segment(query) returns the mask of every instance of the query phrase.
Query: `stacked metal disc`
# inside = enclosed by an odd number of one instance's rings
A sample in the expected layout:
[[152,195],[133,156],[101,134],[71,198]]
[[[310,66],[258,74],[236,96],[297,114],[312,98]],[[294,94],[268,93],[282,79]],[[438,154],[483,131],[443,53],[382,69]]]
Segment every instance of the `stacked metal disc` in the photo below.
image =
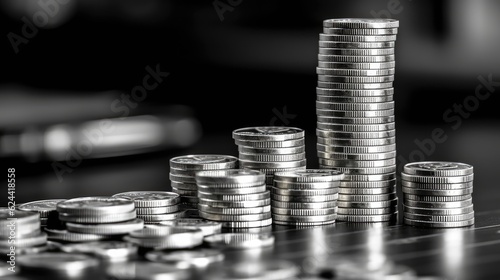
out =
[[157,224],[166,221],[170,221],[182,217],[185,211],[180,209],[180,195],[172,192],[154,191],[132,191],[115,194],[111,197],[133,200],[138,219],[143,220],[145,224]]
[[49,240],[65,242],[78,242],[95,241],[111,239],[127,234],[131,231],[144,227],[144,222],[137,218],[134,202],[128,199],[110,197],[106,196],[97,196],[95,197],[82,197],[70,199],[57,203],[56,209],[59,214],[59,219],[65,223],[66,229],[59,230],[51,229],[45,229],[48,235]]
[[170,159],[170,176],[172,191],[180,195],[181,199],[181,205],[186,209],[197,209],[198,198],[197,197],[197,188],[195,178],[195,173],[198,171],[207,170],[230,169],[238,168],[238,158],[233,156],[226,155],[199,154],[201,155],[188,155],[175,157]]
[[7,258],[15,261],[16,255],[29,251],[33,248],[43,247],[47,242],[47,234],[41,231],[40,216],[38,213],[9,209],[3,208],[5,209],[0,209],[0,251],[2,254],[6,254]]
[[342,171],[322,169],[307,169],[303,170],[284,172],[279,172],[274,174],[274,185],[272,189],[272,195],[271,199],[273,223],[278,225],[307,226],[328,224],[335,223],[337,216],[337,204],[340,182],[343,177]]
[[201,171],[196,173],[196,182],[198,186],[199,210],[200,217],[207,220],[220,222],[223,228],[251,228],[268,226],[272,224],[270,200],[270,192],[266,190],[264,173],[256,170],[234,169],[228,170]]
[[298,170],[304,170],[306,166],[305,141],[305,133],[303,129],[292,127],[267,126],[261,127],[250,127],[237,129],[233,131],[232,135],[238,148],[240,164],[240,168],[247,169],[257,170],[266,174],[266,184],[270,190],[273,184],[273,174],[276,172]]
[[395,70],[395,44],[399,21],[391,19],[347,19],[329,19],[323,21],[323,31],[320,35],[317,73],[318,77],[316,108],[317,120],[317,152],[320,168],[336,169],[345,173],[344,180],[340,185],[338,220],[352,222],[379,222],[391,220],[397,216],[397,199],[395,191],[396,166],[395,123],[393,93],[393,85]]
[[404,210],[404,223],[414,226],[440,228],[459,227],[470,226],[474,224],[474,213],[472,200],[473,184],[473,166],[464,163],[431,161],[432,162],[418,162],[406,164],[402,173],[402,186]]
[[49,199],[47,200],[42,200],[29,202],[19,205],[17,208],[22,211],[27,211],[39,213],[40,217],[41,228],[43,229],[49,225],[49,221],[53,223],[53,224],[58,222],[58,213],[56,210],[56,204],[63,201],[67,199]]

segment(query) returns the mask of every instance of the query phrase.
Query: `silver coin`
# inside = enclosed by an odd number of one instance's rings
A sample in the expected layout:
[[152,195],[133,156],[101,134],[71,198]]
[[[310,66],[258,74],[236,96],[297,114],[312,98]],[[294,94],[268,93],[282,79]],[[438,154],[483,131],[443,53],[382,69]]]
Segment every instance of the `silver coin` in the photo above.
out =
[[[392,95],[395,93],[393,88],[382,89],[362,90],[357,90],[335,89],[327,89],[316,87],[316,94],[319,95],[331,96],[344,97],[372,97]],[[359,71],[377,71],[377,70],[356,70]],[[357,71],[355,70],[344,70],[347,71]],[[343,70],[341,69],[331,69],[334,70]],[[379,71],[383,70],[378,70]]]
[[230,155],[201,154],[196,155],[185,155],[171,158],[169,161],[171,168],[186,170],[205,170],[228,169],[233,169],[238,167],[238,158]]
[[131,231],[129,234],[129,236],[143,240],[150,239],[159,238],[163,238],[167,239],[172,238],[169,241],[186,239],[189,244],[198,243],[203,237],[202,231],[199,229],[195,229],[187,228],[180,226],[158,225],[148,225],[143,228],[139,230]]
[[332,55],[318,54],[318,61],[339,62],[365,63],[387,62],[396,60],[395,59],[395,55],[393,54],[389,55],[369,56],[354,56],[336,55]]
[[471,199],[464,200],[460,201],[444,202],[435,202],[419,201],[406,199],[403,204],[407,206],[414,207],[430,209],[443,209],[460,208],[467,207],[473,204]]
[[292,196],[284,195],[272,194],[271,197],[272,201],[291,202],[302,202],[307,203],[324,202],[335,201],[339,198],[339,194],[338,193],[334,194],[321,196]]
[[323,29],[323,33],[327,34],[348,35],[396,35],[398,32],[398,28],[356,28],[358,29],[350,28],[332,28],[324,27]]
[[326,102],[316,101],[316,109],[337,110],[353,111],[382,110],[388,110],[394,108],[394,101],[375,103],[340,103]]
[[471,212],[462,214],[448,215],[438,215],[434,214],[430,215],[424,214],[418,214],[406,212],[404,213],[404,217],[408,219],[415,220],[433,222],[457,222],[467,220],[474,218],[474,211]]
[[365,167],[358,168],[342,167],[334,167],[337,169],[343,172],[347,175],[375,175],[380,174],[395,173],[396,171],[396,165],[393,164],[388,166],[382,167],[365,168]]
[[336,170],[314,169],[305,169],[307,170],[302,170],[283,172],[278,172],[274,174],[276,180],[280,182],[301,183],[310,183],[329,182],[342,180],[343,176],[343,173]]
[[100,263],[97,258],[85,254],[50,252],[46,252],[38,254],[33,254],[18,256],[17,261],[20,267],[23,267],[23,271],[47,271],[45,270],[56,271],[59,276],[61,277],[66,274],[66,276],[77,275],[83,271],[89,269],[97,269]]
[[240,153],[247,154],[261,154],[280,155],[284,155],[297,154],[304,153],[305,151],[305,146],[301,146],[285,148],[255,148],[243,146],[239,146],[238,148],[238,152]]
[[223,228],[260,228],[269,226],[273,224],[272,217],[268,219],[256,221],[243,221],[239,222],[237,221],[233,221],[221,222]]
[[137,215],[137,218],[144,220],[145,223],[151,223],[149,222],[155,223],[159,222],[172,220],[184,217],[185,211],[180,211],[176,212],[163,214],[149,215]]
[[333,213],[335,214],[319,215],[311,216],[285,215],[273,214],[272,217],[273,221],[297,222],[306,223],[312,223],[321,222],[332,221],[337,219],[337,213]]
[[339,206],[338,205],[337,201],[317,202],[292,202],[278,201],[275,200],[271,201],[271,208],[277,207],[276,208],[297,209],[318,209],[333,208],[337,206]]
[[396,185],[396,179],[387,179],[389,180],[371,181],[342,181],[340,184],[341,188],[359,188],[363,189],[364,188],[368,189],[379,188],[383,188],[392,187]]
[[384,222],[388,221],[395,220],[397,219],[398,213],[396,212],[394,213],[389,214],[369,215],[352,215],[338,214],[338,218],[336,218],[340,221],[351,222],[359,222],[363,223],[370,222]]
[[104,223],[113,223],[129,221],[138,218],[135,209],[133,211],[121,213],[102,214],[96,215],[72,215],[64,213],[59,213],[58,217],[60,221],[68,222],[81,223],[93,223],[97,224]]
[[[396,137],[395,125],[391,124],[375,125],[343,125],[329,124],[321,123],[317,122],[317,136],[326,138],[347,139],[376,139],[392,137]],[[374,130],[372,131],[354,131],[356,130]],[[376,131],[376,129],[381,129],[380,131]]]
[[180,198],[178,194],[170,192],[156,191],[133,191],[129,192],[125,192],[116,194],[111,197],[125,198],[133,201],[136,207],[160,207],[176,205],[180,202]]
[[428,208],[412,207],[407,205],[403,205],[403,209],[405,213],[419,214],[426,215],[437,215],[441,216],[454,215],[458,215],[465,214],[473,212],[473,206],[471,203],[471,205],[459,208],[447,208],[449,209],[443,208],[444,209],[436,208]]
[[331,220],[322,222],[308,222],[288,221],[277,221],[279,220],[273,221],[273,224],[280,226],[295,227],[295,228],[312,227],[317,227],[322,226],[335,224],[336,222],[336,218],[335,220]]
[[259,171],[246,169],[227,169],[225,170],[199,171],[196,175],[196,180],[197,184],[211,185],[212,184],[225,184],[229,183],[234,184],[251,184],[260,185],[264,184],[265,180],[265,174]]
[[219,234],[213,235],[204,238],[204,242],[209,246],[213,248],[228,249],[249,249],[258,248],[269,247],[274,245],[275,237],[271,234],[265,233],[261,234],[253,233],[223,233]]
[[180,175],[181,176],[194,177],[195,175],[199,170],[191,170],[179,169],[170,167],[170,174]]
[[265,220],[271,218],[271,212],[266,212],[258,214],[239,215],[217,214],[200,211],[200,217],[201,217],[208,220],[222,222],[239,222],[260,221]]
[[446,177],[451,176],[464,176],[473,174],[473,166],[469,164],[454,162],[428,161],[426,162],[418,162],[406,164],[403,171],[407,174],[413,175],[426,176]]
[[375,42],[346,42],[326,41],[319,41],[318,46],[321,48],[331,48],[354,49],[371,49],[390,48],[394,48],[395,46],[395,41]]
[[446,202],[463,201],[472,198],[471,194],[452,196],[443,196],[423,195],[416,195],[403,193],[403,197],[405,201],[408,200],[418,201],[433,202]]
[[442,184],[447,184],[464,183],[468,182],[473,181],[474,175],[474,174],[467,175],[461,176],[439,177],[435,176],[428,176],[412,175],[402,172],[401,174],[402,180],[418,183]]
[[[393,95],[381,96],[356,97],[335,96],[321,95],[317,95],[316,99],[321,102],[338,103],[373,103],[388,102],[393,101]],[[334,77],[332,76],[326,76],[329,77]]]
[[122,241],[111,241],[98,241],[77,243],[65,244],[60,246],[60,250],[66,253],[77,253],[88,254],[93,255],[101,259],[113,261],[122,261],[133,258],[137,255],[138,247],[130,243]]
[[339,187],[340,185],[340,180],[342,179],[335,180],[337,181],[323,182],[309,182],[299,183],[287,181],[282,181],[275,179],[274,182],[273,187],[278,189],[291,190],[320,190],[335,189]]
[[134,202],[129,199],[112,197],[102,196],[98,196],[94,197],[84,197],[69,199],[62,202],[58,203],[56,207],[57,211],[61,214],[72,215],[101,215],[120,214],[128,212],[134,211],[135,207]]
[[424,189],[437,190],[437,191],[442,190],[458,190],[466,188],[473,188],[473,183],[472,181],[464,183],[448,184],[440,184],[422,183],[418,183],[410,182],[405,180],[401,180],[401,182],[402,186],[410,188]]
[[316,114],[322,116],[338,117],[349,118],[363,118],[378,117],[382,117],[393,116],[394,114],[394,109],[383,110],[363,111],[356,111],[336,110],[324,109],[320,109],[316,108]]
[[270,198],[268,199],[257,200],[247,201],[221,201],[208,199],[200,198],[199,200],[199,204],[201,204],[208,205],[212,207],[231,208],[239,208],[256,207],[260,207],[265,206],[270,204],[271,200]]
[[223,215],[244,215],[259,214],[266,213],[271,211],[271,206],[269,205],[257,207],[235,208],[231,208],[215,207],[208,205],[203,204],[199,204],[198,207],[199,210],[206,213],[220,214]]
[[261,127],[249,127],[237,129],[232,132],[233,139],[243,140],[274,141],[283,141],[302,138],[304,137],[304,130],[299,128],[291,127],[269,126],[265,126]]
[[[356,56],[380,56],[396,54],[394,48],[369,49],[357,49],[347,48],[343,49],[339,48],[319,48],[319,54],[330,55]],[[364,75],[354,75],[357,76],[366,76]],[[346,29],[341,29],[344,30]],[[328,32],[323,32],[326,33]]]
[[382,181],[391,180],[396,178],[396,174],[395,172],[391,172],[391,173],[380,174],[362,175],[352,175],[346,174],[344,177],[344,181],[349,182],[365,182]]
[[322,216],[329,215],[337,213],[337,208],[335,207],[331,208],[317,209],[293,209],[281,208],[273,207],[272,212],[274,214],[280,215],[299,216]]
[[198,198],[221,201],[232,201],[230,202],[239,201],[250,201],[261,200],[270,198],[270,193],[269,191],[265,191],[261,193],[249,194],[234,194],[222,195],[216,194],[206,193],[199,191],[198,192]]
[[305,141],[304,137],[301,138],[282,141],[268,141],[250,140],[246,140],[234,139],[236,145],[245,147],[256,148],[282,148],[299,147],[304,145]]
[[197,189],[197,184],[195,183],[184,183],[173,181],[171,181],[171,187],[172,187],[179,190],[187,190],[196,191]]
[[306,166],[306,159],[298,160],[294,161],[278,162],[264,162],[245,160],[241,160],[240,158],[240,165],[242,169],[250,168],[254,169],[267,168],[294,168],[299,167]]
[[399,28],[399,20],[392,19],[372,18],[337,18],[335,19],[328,19],[323,21],[323,27],[330,28],[336,28],[359,29],[368,29],[377,28],[375,29],[381,28],[385,29],[390,28]]
[[[395,65],[396,66],[394,61],[390,62],[365,63],[360,63],[338,62],[330,62],[318,61],[317,67],[320,68],[349,69],[372,70],[384,69],[395,68]],[[392,86],[386,86],[388,87],[386,88],[390,87]],[[384,87],[380,87],[378,88],[382,88]]]
[[271,191],[273,194],[291,196],[318,196],[331,195],[339,193],[339,188],[337,187],[333,188],[317,189],[286,189],[274,187],[271,187]]
[[71,232],[67,230],[45,229],[45,233],[46,232],[48,236],[48,240],[54,241],[71,242],[83,242],[96,241],[105,240],[110,238],[110,236],[93,234]]
[[[379,146],[368,146],[364,147],[360,146],[359,147],[353,146],[332,146],[320,144],[316,144],[317,151],[332,153],[360,154],[380,153],[384,153],[391,152],[396,150],[396,144],[387,145]],[[317,131],[318,136],[323,137],[329,137],[327,132],[321,130]]]
[[391,137],[375,139],[349,139],[327,138],[317,136],[317,143],[324,145],[337,146],[355,146],[353,147],[362,146],[378,146],[391,145],[396,143],[396,137]]
[[338,198],[338,199],[343,201],[360,202],[376,202],[393,200],[397,197],[395,192],[391,192],[393,193],[377,194],[371,194],[367,195],[357,194],[347,194],[339,193]]
[[[384,76],[395,75],[395,68],[379,69],[348,69],[325,68],[317,67],[316,70],[316,74],[320,75],[343,76],[369,77]],[[371,49],[319,49],[321,54],[321,50],[337,50],[358,51],[371,51]],[[394,50],[392,49],[385,49],[388,50]],[[372,50],[377,50],[376,48]]]
[[218,195],[231,195],[254,194],[261,193],[266,191],[266,185],[262,184],[264,185],[248,187],[228,188],[213,188],[199,185],[201,186],[198,187],[200,192]]
[[343,187],[339,188],[339,198],[341,194],[351,195],[370,195],[387,194],[396,192],[396,188],[394,184],[393,186],[389,187],[379,188],[349,188]]
[[381,208],[390,207],[398,204],[398,200],[399,199],[395,198],[394,199],[385,201],[367,202],[346,201],[344,201],[338,200],[338,204],[339,208]]
[[418,195],[425,196],[461,196],[471,194],[473,191],[473,187],[469,188],[450,190],[444,190],[426,189],[422,189],[410,188],[402,186],[402,192],[408,194]]
[[396,41],[397,35],[344,35],[328,34],[320,33],[319,36],[319,40],[322,41],[346,42],[379,42]]
[[172,181],[183,183],[194,184],[196,184],[195,177],[193,176],[188,176],[180,175],[172,173],[169,173],[169,179]]
[[339,215],[360,216],[361,216],[384,215],[396,213],[398,209],[396,204],[393,206],[381,208],[347,208],[339,207],[337,211]]
[[134,220],[123,222],[114,223],[98,224],[88,224],[70,223],[72,222],[66,223],[66,227],[68,231],[80,233],[84,233],[102,235],[123,235],[128,233],[131,231],[141,229],[144,227],[144,221],[140,219],[134,219]]
[[424,221],[414,220],[406,218],[404,218],[404,224],[412,226],[420,227],[435,228],[451,228],[462,227],[466,227],[474,225],[475,219],[473,218],[469,220],[454,222],[434,222]]
[[205,249],[201,249],[191,250],[180,250],[171,252],[161,251],[151,251],[146,253],[145,256],[146,259],[153,262],[164,263],[170,264],[180,268],[187,269],[195,267],[196,268],[204,268],[211,264],[223,261],[225,259],[225,255],[222,251],[213,249]]
[[173,220],[169,221],[165,221],[158,223],[161,225],[167,225],[179,227],[186,228],[200,229],[205,237],[214,234],[220,233],[222,229],[222,224],[218,222],[206,220],[200,217],[201,218],[180,218]]
[[305,152],[293,154],[252,154],[241,152],[239,152],[239,159],[241,160],[245,160],[261,162],[274,162],[293,161],[302,160],[306,158]]
[[40,214],[40,218],[46,218],[50,215],[48,214],[55,212],[57,203],[67,200],[65,199],[51,199],[47,200],[41,200],[24,203],[18,206],[17,209],[22,211],[26,211],[37,212]]
[[26,224],[34,224],[39,223],[40,215],[38,212],[32,212],[17,210],[11,210],[6,208],[4,209],[0,209],[0,224],[1,228],[5,228],[14,221],[17,225],[21,224],[25,225]]
[[391,159],[381,160],[367,160],[363,161],[343,160],[334,160],[318,158],[319,162],[321,165],[325,165],[339,167],[365,168],[383,167],[393,165],[397,164],[395,158]]
[[[340,83],[326,82],[318,81],[317,83],[317,87],[321,88],[334,89],[353,89],[360,90],[379,89],[383,89],[393,87],[393,83],[392,82],[380,83]],[[331,63],[329,62],[323,62],[325,63]]]
[[[257,170],[262,172],[266,174],[267,175],[273,175],[278,172],[290,172],[297,171],[306,170],[306,166],[299,166],[301,167],[285,168],[261,168],[251,169],[253,170]],[[245,169],[244,167],[241,168]]]
[[[330,159],[349,160],[382,160],[386,159],[393,158],[396,156],[396,151],[384,153],[361,154],[357,154],[335,153],[331,153],[319,151],[318,150],[317,155],[320,158]],[[382,173],[386,173],[388,172],[384,172]]]

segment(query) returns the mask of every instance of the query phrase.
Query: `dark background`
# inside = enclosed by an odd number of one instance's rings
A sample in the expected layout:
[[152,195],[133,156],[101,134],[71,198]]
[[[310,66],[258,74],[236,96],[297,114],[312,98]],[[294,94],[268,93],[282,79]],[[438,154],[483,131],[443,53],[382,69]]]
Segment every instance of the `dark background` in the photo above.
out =
[[[275,124],[299,127],[306,130],[308,167],[316,167],[315,142],[315,94],[318,39],[323,19],[350,17],[392,17],[401,21],[396,46],[396,70],[395,91],[399,168],[407,161],[426,160],[460,161],[474,165],[476,174],[474,199],[476,211],[497,209],[500,196],[497,183],[500,153],[500,129],[497,90],[487,99],[478,103],[477,108],[461,119],[460,125],[445,120],[442,115],[454,106],[472,98],[481,76],[500,82],[500,1],[483,0],[475,1],[388,0],[380,1],[234,1],[221,20],[212,1],[119,0],[71,1],[59,5],[59,12],[25,44],[20,44],[17,55],[9,40],[9,33],[22,34],[23,16],[32,19],[36,1],[2,1],[0,8],[0,44],[2,56],[0,63],[0,128],[3,135],[28,128],[79,120],[120,117],[110,109],[113,98],[104,98],[104,93],[129,94],[134,86],[141,84],[146,72],[145,67],[160,65],[161,70],[171,74],[130,114],[155,113],[171,113],[168,105],[186,105],[201,124],[203,136],[190,147],[161,149],[144,154],[85,160],[60,182],[55,175],[50,160],[38,159],[29,161],[22,155],[1,157],[2,166],[14,166],[17,171],[17,203],[48,198],[67,198],[83,195],[109,195],[126,190],[169,190],[168,161],[172,156],[199,153],[237,154],[237,149],[231,137],[232,130],[240,127]],[[444,130],[448,138],[444,143],[435,144],[426,155],[417,142],[426,142],[435,128]],[[43,104],[49,113],[36,115],[31,104]],[[284,111],[291,115],[287,119],[279,118]],[[73,105],[82,110],[66,110]],[[6,194],[0,196],[5,201]]]

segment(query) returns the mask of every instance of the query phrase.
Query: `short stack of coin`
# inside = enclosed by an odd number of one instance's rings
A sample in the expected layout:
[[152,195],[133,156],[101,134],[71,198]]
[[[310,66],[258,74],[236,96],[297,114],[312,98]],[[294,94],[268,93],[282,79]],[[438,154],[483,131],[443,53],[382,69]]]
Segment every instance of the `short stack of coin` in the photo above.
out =
[[50,199],[44,200],[35,201],[24,203],[18,206],[18,210],[25,211],[36,212],[40,214],[40,218],[41,228],[43,229],[47,226],[49,226],[49,221],[53,224],[59,224],[58,213],[56,209],[56,204],[63,201],[67,199]]
[[273,184],[273,174],[276,172],[298,170],[302,170],[306,168],[305,138],[305,133],[303,129],[292,127],[270,126],[265,126],[261,127],[250,127],[237,129],[233,131],[232,135],[238,148],[240,164],[240,168],[247,169],[257,170],[266,174],[266,184],[269,190]]
[[394,91],[393,85],[395,70],[395,44],[399,22],[392,19],[339,19],[323,20],[323,31],[320,35],[317,73],[318,77],[316,108],[317,120],[317,152],[320,168],[336,169],[346,173],[340,188],[338,220],[352,222],[379,222],[391,220],[397,216],[397,199],[395,189],[396,167],[395,123],[393,95]]
[[166,221],[170,221],[183,216],[184,211],[180,209],[180,195],[172,192],[154,191],[132,191],[115,194],[111,197],[129,199],[134,201],[137,218],[143,220],[145,224],[157,224]]
[[268,226],[272,224],[270,200],[270,192],[266,190],[264,173],[256,170],[234,169],[228,170],[201,171],[196,173],[196,181],[198,186],[199,210],[200,217],[204,219],[219,222],[221,223],[223,228],[251,228]]
[[271,199],[273,223],[278,225],[307,226],[330,224],[335,223],[337,216],[337,204],[339,188],[343,175],[342,171],[323,169],[308,169],[299,171],[279,172],[274,174],[274,185],[272,189],[272,195]]
[[406,164],[401,175],[402,181],[404,223],[408,225],[423,227],[444,228],[470,226],[474,224],[474,213],[472,200],[473,184],[473,166],[464,163],[452,162],[431,161],[429,162],[418,162]]
[[197,188],[195,178],[195,174],[197,171],[208,170],[231,169],[238,168],[238,158],[233,156],[227,155],[203,154],[197,155],[187,155],[175,157],[170,159],[170,173],[169,175],[171,182],[172,191],[179,194],[181,197],[181,205],[186,209],[197,209],[198,198],[197,197]]
[[65,242],[77,242],[96,241],[117,238],[115,237],[125,235],[133,230],[143,228],[144,224],[142,220],[137,218],[134,202],[128,199],[110,197],[106,196],[98,196],[94,197],[82,197],[70,199],[57,203],[56,209],[59,214],[59,219],[65,223],[66,229],[61,230],[45,229],[48,234],[49,240]]
[[0,209],[0,253],[7,254],[7,258],[16,258],[16,254],[23,254],[22,252],[35,248],[43,247],[47,242],[47,234],[41,231],[40,218],[39,213],[16,210],[4,209]]

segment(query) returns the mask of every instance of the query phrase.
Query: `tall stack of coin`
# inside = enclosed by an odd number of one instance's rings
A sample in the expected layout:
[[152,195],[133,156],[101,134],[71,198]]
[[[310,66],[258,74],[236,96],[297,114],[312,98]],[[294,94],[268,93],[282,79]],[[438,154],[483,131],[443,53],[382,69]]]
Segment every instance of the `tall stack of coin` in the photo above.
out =
[[228,170],[201,171],[196,173],[196,182],[198,186],[199,210],[200,217],[213,221],[220,222],[224,228],[251,228],[268,226],[272,224],[270,200],[270,192],[266,190],[264,173],[256,170],[232,169]]
[[16,254],[22,254],[21,252],[34,248],[44,246],[47,242],[47,234],[41,231],[40,226],[40,217],[39,213],[16,210],[4,209],[0,209],[0,251],[2,254],[6,254],[7,258],[14,259],[15,263]]
[[307,169],[303,170],[284,172],[279,172],[274,174],[274,185],[272,189],[272,198],[271,202],[273,223],[281,225],[304,226],[330,224],[335,222],[337,217],[337,202],[340,182],[343,177],[342,171],[322,169]]
[[145,224],[157,224],[166,221],[170,221],[183,216],[184,211],[180,210],[180,195],[172,192],[154,191],[132,191],[115,194],[111,197],[129,199],[134,201],[137,218],[143,220]]
[[473,166],[464,163],[432,161],[430,162],[418,162],[406,164],[402,173],[402,185],[404,212],[404,223],[414,226],[440,228],[461,227],[470,226],[474,224],[474,213],[472,200],[473,184]]
[[257,170],[266,174],[266,184],[270,190],[273,184],[273,173],[283,171],[302,170],[306,168],[305,139],[305,133],[303,129],[292,127],[268,126],[262,127],[250,127],[237,129],[233,131],[232,135],[235,142],[238,147],[240,164],[240,168],[247,169]]
[[317,73],[318,77],[316,108],[317,120],[317,151],[320,167],[337,169],[345,173],[344,180],[341,184],[339,194],[338,220],[352,222],[379,222],[391,220],[397,216],[397,199],[395,191],[396,166],[395,123],[393,93],[393,85],[395,70],[395,44],[399,22],[392,19],[340,19],[323,20],[323,31],[320,35]]
[[49,236],[49,240],[68,242],[74,242],[95,241],[109,239],[114,237],[128,234],[132,230],[143,228],[144,224],[142,220],[137,218],[134,202],[128,199],[108,197],[109,196],[98,196],[94,197],[82,197],[70,199],[58,203],[56,207],[59,214],[59,219],[65,223],[67,229],[59,230],[45,229]]
[[230,169],[238,168],[238,158],[233,156],[227,155],[203,154],[197,155],[187,155],[175,157],[170,159],[170,173],[169,175],[171,182],[172,191],[180,195],[181,197],[181,205],[187,209],[197,209],[198,200],[197,195],[197,188],[195,178],[195,173],[198,171],[207,170]]

